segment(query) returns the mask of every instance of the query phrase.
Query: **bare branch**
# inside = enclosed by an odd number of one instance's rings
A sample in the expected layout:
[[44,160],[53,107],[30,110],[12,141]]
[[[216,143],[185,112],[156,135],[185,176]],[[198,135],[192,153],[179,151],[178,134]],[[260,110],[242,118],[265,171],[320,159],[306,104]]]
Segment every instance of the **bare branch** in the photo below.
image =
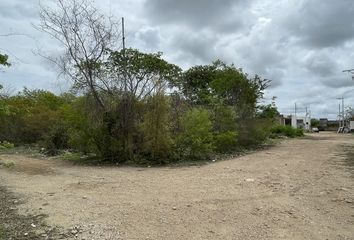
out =
[[118,23],[113,18],[102,15],[92,4],[89,0],[56,0],[56,8],[50,8],[40,4],[40,16],[41,22],[37,29],[48,34],[60,43],[65,52],[59,57],[44,57],[48,60],[56,65],[60,70],[60,74],[64,74],[73,80],[73,86],[91,94],[99,106],[106,111],[105,99],[101,96],[101,92],[111,92],[110,87],[103,75],[104,75],[103,63],[108,56],[107,49],[116,49],[117,43],[120,42]]

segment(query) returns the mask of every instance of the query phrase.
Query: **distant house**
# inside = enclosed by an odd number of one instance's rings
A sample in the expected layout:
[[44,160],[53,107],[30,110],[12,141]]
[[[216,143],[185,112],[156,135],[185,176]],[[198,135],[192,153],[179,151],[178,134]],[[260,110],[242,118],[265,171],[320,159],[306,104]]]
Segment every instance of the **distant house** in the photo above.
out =
[[285,126],[286,125],[291,126],[295,128],[299,128],[307,130],[310,130],[311,128],[311,121],[310,117],[303,117],[292,115],[280,115],[279,118],[279,122],[280,124]]
[[351,131],[354,131],[354,121],[351,120],[349,126]]
[[291,126],[291,118],[290,116],[280,115],[279,114],[278,120],[279,124],[284,126],[288,125]]

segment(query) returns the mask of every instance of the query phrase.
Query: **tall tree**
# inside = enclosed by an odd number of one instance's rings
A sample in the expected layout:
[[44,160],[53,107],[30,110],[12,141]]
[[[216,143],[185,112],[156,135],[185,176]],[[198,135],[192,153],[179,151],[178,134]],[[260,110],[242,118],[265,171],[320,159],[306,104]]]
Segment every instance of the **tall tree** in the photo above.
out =
[[147,97],[165,90],[169,83],[170,83],[179,77],[181,70],[178,66],[169,63],[162,58],[162,53],[143,53],[135,49],[128,48],[130,49],[124,49],[120,51],[112,51],[107,64],[110,74],[111,84],[114,84],[114,88],[120,91],[127,91],[129,95],[130,95],[137,99],[144,99]]
[[255,113],[257,102],[263,95],[263,93],[269,84],[269,80],[263,79],[256,75],[254,78],[251,78],[245,73],[241,69],[237,69],[234,65],[228,65],[218,60],[213,63],[214,64],[203,66],[196,66],[191,68],[184,73],[182,77],[177,80],[174,85],[180,88],[185,96],[193,103],[200,105],[219,103],[230,106],[234,106],[239,116],[244,117],[246,113],[250,116]]
[[[1,66],[3,66],[8,67],[12,65],[8,62],[8,55],[4,54],[1,54],[0,52],[0,69],[1,71]],[[0,99],[4,97],[4,95],[6,95],[3,90],[3,85],[0,84]],[[2,108],[3,109],[3,107],[1,107],[1,103],[0,106],[0,112]]]
[[157,93],[157,94],[147,99],[145,113],[143,117],[142,127],[144,143],[143,148],[144,153],[148,155],[154,163],[164,163],[168,157],[171,153],[170,152],[172,145],[172,139],[170,130],[169,125],[169,109],[170,111],[168,99],[163,93]]
[[56,6],[52,8],[40,4],[40,14],[41,24],[36,28],[48,34],[59,42],[64,51],[60,57],[44,56],[56,65],[59,69],[60,73],[70,77],[73,80],[74,88],[90,93],[101,110],[106,111],[107,107],[101,92],[111,92],[110,87],[102,76],[103,72],[102,63],[108,56],[107,49],[116,49],[120,45],[119,34],[120,36],[119,25],[112,17],[107,17],[99,12],[90,0],[55,0]]
[[[124,49],[120,51],[111,51],[109,59],[105,64],[108,70],[108,81],[115,93],[120,99],[117,112],[120,114],[120,118],[115,121],[112,117],[109,131],[114,132],[118,132],[122,134],[123,142],[124,155],[126,159],[132,159],[134,149],[133,142],[134,142],[133,135],[136,130],[138,118],[136,107],[137,101],[144,101],[145,99],[158,93],[163,95],[169,83],[173,81],[179,76],[181,69],[177,66],[169,63],[161,58],[161,53],[154,54],[152,53],[142,53],[135,49]],[[118,130],[113,131],[113,128],[118,128]]]
[[8,61],[8,55],[4,54],[0,54],[0,65],[5,66],[10,66],[10,63]]

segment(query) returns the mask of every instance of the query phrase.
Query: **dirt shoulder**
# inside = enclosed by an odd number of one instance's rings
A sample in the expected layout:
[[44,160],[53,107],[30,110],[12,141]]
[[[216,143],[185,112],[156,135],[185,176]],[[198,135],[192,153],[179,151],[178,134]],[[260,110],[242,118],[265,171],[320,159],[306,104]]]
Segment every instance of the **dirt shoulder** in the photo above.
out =
[[14,239],[18,240],[25,239],[55,239],[64,238],[66,234],[60,234],[57,228],[48,226],[45,222],[45,215],[41,214],[37,215],[22,215],[18,213],[17,209],[18,205],[22,204],[15,195],[4,188],[0,186],[0,239]]
[[60,161],[30,158],[20,155],[0,155],[0,162],[14,165],[10,167],[0,167],[0,183],[22,197],[24,203],[18,206],[20,214],[46,214],[48,224],[75,230],[78,239],[235,239],[354,239],[354,186],[353,169],[344,164],[347,158],[342,147],[354,147],[354,137],[350,135],[338,135],[334,133],[312,134],[302,139],[286,140],[272,148],[227,161],[217,162],[203,166],[174,168],[89,167],[68,165]]

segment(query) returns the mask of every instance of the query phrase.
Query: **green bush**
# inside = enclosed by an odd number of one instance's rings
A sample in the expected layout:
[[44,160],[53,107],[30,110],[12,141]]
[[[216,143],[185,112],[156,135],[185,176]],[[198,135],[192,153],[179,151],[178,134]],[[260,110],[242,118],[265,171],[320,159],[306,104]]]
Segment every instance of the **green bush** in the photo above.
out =
[[213,151],[214,145],[212,130],[212,123],[208,111],[204,109],[194,108],[185,113],[182,119],[182,132],[179,136],[177,142],[179,154],[183,159],[188,158],[191,160],[198,160],[207,159]]
[[44,137],[60,117],[59,113],[59,109],[63,104],[63,99],[49,92],[41,90],[31,90],[25,89],[16,95],[0,99],[0,120],[1,124],[0,133],[0,140],[5,139],[16,144],[27,144],[36,143],[44,139]]
[[68,127],[62,124],[58,124],[53,127],[45,137],[43,143],[44,148],[46,149],[46,153],[49,155],[54,155],[58,154],[60,150],[67,149],[69,148],[69,142]]
[[8,149],[13,148],[16,146],[14,144],[7,141],[2,141],[4,142],[0,142],[0,150],[1,148],[4,149]]
[[235,131],[228,131],[226,132],[220,133],[215,135],[215,143],[216,151],[222,153],[226,153],[235,150],[235,149],[237,146],[237,141],[238,133]]
[[299,137],[303,136],[304,134],[302,129],[297,129],[290,126],[285,126],[279,125],[275,127],[274,126],[271,130],[271,134],[272,132],[273,137],[284,136],[292,138]]
[[157,94],[149,98],[146,105],[146,113],[144,114],[143,121],[141,127],[143,138],[143,151],[144,155],[148,160],[154,164],[161,164],[166,162],[171,150],[172,142],[171,134],[169,126],[169,103],[167,97],[161,94]]
[[247,148],[259,145],[263,143],[270,137],[273,124],[272,120],[268,119],[246,119],[248,120],[242,122],[241,126],[239,129],[239,144],[242,146]]
[[85,112],[88,105],[91,104],[87,103],[85,97],[78,97],[70,103],[62,106],[60,110],[62,117],[62,121],[69,127],[68,132],[69,137],[68,142],[70,148],[74,149],[83,153],[83,154],[87,154],[91,152],[95,152],[99,151],[94,147],[94,137],[99,129],[96,125],[98,121],[90,121],[89,117]]
[[221,105],[220,107],[219,105],[214,107],[213,114],[213,121],[214,127],[213,127],[215,132],[219,132],[236,131],[237,126],[236,121],[236,115],[235,111],[232,107],[228,106]]

